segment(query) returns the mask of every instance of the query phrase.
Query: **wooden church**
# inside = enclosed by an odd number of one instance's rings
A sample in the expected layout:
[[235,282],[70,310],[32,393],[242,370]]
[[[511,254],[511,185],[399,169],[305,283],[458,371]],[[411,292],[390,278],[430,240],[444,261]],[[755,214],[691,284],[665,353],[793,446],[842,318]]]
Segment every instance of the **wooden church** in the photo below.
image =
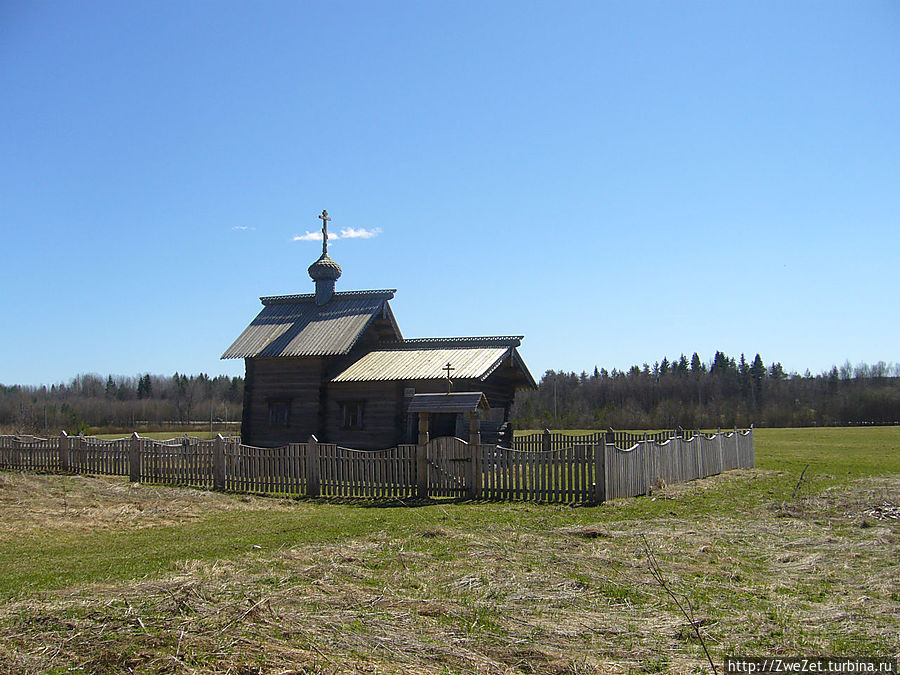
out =
[[310,437],[351,448],[379,449],[428,437],[457,436],[468,440],[474,436],[484,443],[511,440],[510,409],[517,389],[537,387],[533,378],[517,350],[523,336],[426,338],[404,339],[390,306],[395,290],[335,291],[335,284],[343,270],[328,254],[327,211],[322,212],[323,251],[320,257],[307,269],[315,285],[314,293],[261,297],[263,309],[220,358],[244,358],[246,370],[241,437],[244,444],[266,447],[306,441]]

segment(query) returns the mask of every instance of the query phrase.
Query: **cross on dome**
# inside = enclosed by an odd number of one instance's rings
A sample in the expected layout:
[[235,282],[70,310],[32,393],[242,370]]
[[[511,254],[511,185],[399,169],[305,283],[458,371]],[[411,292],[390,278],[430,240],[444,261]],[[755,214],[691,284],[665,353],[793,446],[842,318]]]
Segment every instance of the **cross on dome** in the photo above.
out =
[[328,215],[327,210],[323,210],[322,214],[317,217],[323,221],[322,229],[323,237],[323,255],[327,255],[327,242],[328,238],[327,229],[327,225],[328,221],[333,220]]
[[327,231],[327,224],[331,219],[328,215],[327,210],[323,210],[318,217],[322,222],[323,247],[321,256],[308,268],[308,273],[315,283],[316,289],[315,296],[317,305],[322,305],[328,302],[333,295],[335,282],[342,274],[341,267],[328,256],[327,249],[328,236]]

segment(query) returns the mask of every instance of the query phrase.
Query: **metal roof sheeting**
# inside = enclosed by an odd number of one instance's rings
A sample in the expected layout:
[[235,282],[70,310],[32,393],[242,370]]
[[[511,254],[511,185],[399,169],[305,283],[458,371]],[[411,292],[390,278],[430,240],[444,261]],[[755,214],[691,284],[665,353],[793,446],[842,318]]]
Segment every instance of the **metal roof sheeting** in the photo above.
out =
[[490,409],[486,398],[482,392],[455,392],[446,394],[437,393],[421,394],[415,394],[410,402],[407,413],[419,412],[449,412],[474,412],[480,409]]
[[335,293],[327,304],[316,306],[313,294],[261,298],[265,307],[220,358],[327,356],[347,354],[372,320],[383,311],[387,302],[393,295],[393,291]]
[[446,379],[446,371],[442,370],[449,361],[453,369],[450,379],[486,379],[509,354],[511,347],[482,347],[478,348],[435,348],[376,350],[365,355],[332,380],[338,382],[404,380],[429,379]]

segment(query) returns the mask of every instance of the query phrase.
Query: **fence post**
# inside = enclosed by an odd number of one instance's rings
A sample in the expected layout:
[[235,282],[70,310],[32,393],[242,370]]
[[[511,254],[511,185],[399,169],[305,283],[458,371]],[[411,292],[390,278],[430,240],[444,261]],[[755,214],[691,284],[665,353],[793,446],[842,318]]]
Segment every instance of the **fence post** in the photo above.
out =
[[650,451],[647,432],[644,432],[641,444],[641,452],[643,479],[645,487],[645,492],[648,496],[652,494],[651,473],[650,459],[649,455]]
[[549,429],[545,428],[543,432],[542,443],[542,449],[545,453],[551,450],[551,433]]
[[754,432],[754,426],[752,423],[749,428],[749,441],[750,445],[749,460],[749,466],[745,468],[755,468],[755,455]]
[[471,455],[471,475],[469,485],[469,499],[480,499],[482,491],[482,463],[481,459],[482,451],[482,445],[475,443],[470,443]]
[[703,478],[704,476],[703,466],[702,459],[702,444],[699,429],[692,440],[697,446],[696,450],[697,462],[697,474],[696,478]]
[[181,443],[181,451],[180,460],[175,468],[178,482],[183,484],[187,484],[190,482],[186,479],[189,463],[189,452],[191,444],[186,432],[183,435]]
[[138,433],[134,432],[130,440],[128,456],[129,472],[129,480],[133,483],[139,483],[141,476],[141,442]]
[[479,424],[479,420],[476,413],[470,413],[469,428],[469,443],[473,445],[479,445],[481,442],[481,438]]
[[68,472],[70,467],[69,452],[69,438],[66,432],[62,430],[59,446],[59,462],[61,471]]
[[430,420],[429,413],[425,412],[420,412],[418,415],[418,444],[423,445],[427,444],[430,438]]
[[593,444],[594,481],[593,486],[592,505],[598,505],[602,503],[606,500],[606,489],[607,485],[605,463],[605,439],[600,439],[599,443]]
[[224,491],[226,479],[225,470],[226,463],[225,460],[225,440],[221,433],[216,436],[213,455],[213,489],[217,491]]
[[420,443],[415,446],[416,494],[417,498],[424,499],[428,497],[428,469],[426,451],[426,444]]
[[311,435],[306,445],[307,455],[306,454],[307,464],[307,497],[320,497],[320,474],[319,451],[319,444],[315,436]]
[[740,437],[738,433],[738,429],[736,424],[733,429],[733,434],[734,452],[737,465],[735,468],[743,468],[741,460],[740,445]]
[[715,435],[718,450],[719,460],[719,473],[722,473],[724,470],[724,450],[722,440],[722,432],[720,426],[716,431],[716,437]]

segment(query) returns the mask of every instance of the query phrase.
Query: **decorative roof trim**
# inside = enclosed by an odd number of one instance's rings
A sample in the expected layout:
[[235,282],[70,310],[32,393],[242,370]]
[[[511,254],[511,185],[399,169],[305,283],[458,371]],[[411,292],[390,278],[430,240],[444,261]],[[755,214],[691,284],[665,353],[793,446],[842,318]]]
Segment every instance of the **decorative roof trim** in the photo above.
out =
[[389,302],[385,302],[383,306],[382,312],[390,322],[393,329],[398,337],[398,339],[402,341],[404,339],[401,331],[391,308]]
[[478,379],[481,381],[486,381],[502,364],[508,360],[514,365],[518,366],[523,372],[531,389],[537,390],[538,386],[521,356],[515,348],[511,346],[508,350],[491,365]]
[[463,349],[477,347],[519,347],[524,336],[475,336],[469,337],[421,338],[405,339],[401,341],[383,343],[378,346],[378,350],[392,350],[415,349],[422,347],[435,347],[442,346],[449,349],[458,348]]
[[[500,366],[504,362],[509,358],[511,358],[511,353],[508,349],[504,354],[493,363],[479,379],[482,381],[486,381]],[[515,351],[513,347],[512,351]]]
[[390,309],[387,297],[382,302],[378,311],[373,313],[347,349],[343,354],[349,354],[369,328],[379,316],[385,316],[385,309],[389,315],[390,322],[396,334],[402,338],[402,335]]
[[530,372],[522,357],[517,350],[513,350],[511,355],[514,364],[518,365],[525,374],[532,390],[538,390],[539,386]]
[[[340,299],[344,298],[349,299],[367,297],[392,299],[397,289],[380,289],[376,290],[344,291],[333,292],[332,299]],[[295,303],[314,302],[316,297],[315,293],[306,293],[304,294],[298,294],[274,296],[263,296],[259,298],[263,305],[288,304]]]

